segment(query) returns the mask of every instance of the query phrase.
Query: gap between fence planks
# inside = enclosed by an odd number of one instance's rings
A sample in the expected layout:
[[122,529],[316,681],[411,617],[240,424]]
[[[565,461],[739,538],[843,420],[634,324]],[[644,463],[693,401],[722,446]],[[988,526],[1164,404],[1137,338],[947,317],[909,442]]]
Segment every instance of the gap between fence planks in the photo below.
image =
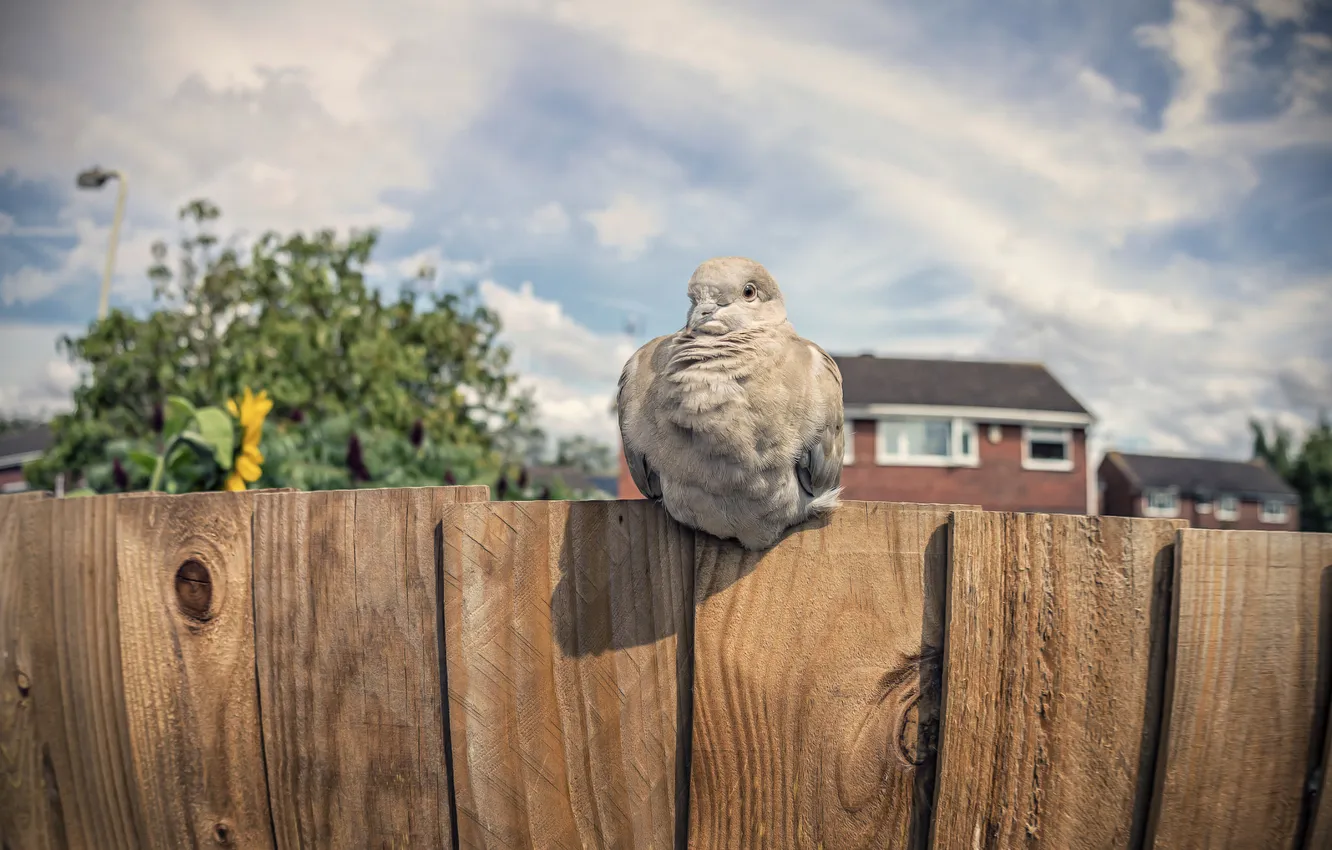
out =
[[953,517],[944,708],[934,839],[935,847],[1138,847],[1143,832],[1158,737],[1168,634],[1168,595],[1177,521],[980,512]]
[[[1152,813],[1155,850],[1216,847],[1290,847],[1295,841],[1310,761],[1317,695],[1320,630],[1326,631],[1329,619],[1324,588],[1332,562],[1332,536],[1281,532],[1185,530],[1180,532],[1172,621],[1172,673],[1167,686],[1168,709],[1163,744],[1162,764]],[[1307,843],[1308,848],[1326,847],[1327,821],[1315,823],[1315,836],[1325,843]]]
[[486,486],[338,491],[258,496],[254,524],[254,584],[260,704],[268,783],[277,842],[280,847],[445,847],[452,840],[437,624],[435,530],[449,504],[488,499]]
[[505,502],[449,508],[443,526],[444,613],[459,840],[462,847],[670,848],[674,842],[675,768],[680,640],[688,644],[686,611],[693,565],[693,537],[645,500],[610,502]]

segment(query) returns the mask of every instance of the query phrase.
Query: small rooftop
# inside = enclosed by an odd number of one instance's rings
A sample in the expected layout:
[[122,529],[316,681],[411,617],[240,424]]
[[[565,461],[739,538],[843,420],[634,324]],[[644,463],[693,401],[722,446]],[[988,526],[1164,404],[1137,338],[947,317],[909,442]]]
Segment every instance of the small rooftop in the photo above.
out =
[[1185,494],[1211,499],[1221,493],[1230,494],[1251,501],[1273,498],[1289,500],[1296,498],[1298,493],[1274,471],[1261,461],[1249,462],[1197,457],[1135,454],[1112,451],[1107,453],[1107,459],[1117,463],[1139,488],[1162,488],[1175,487]]
[[42,425],[32,428],[16,431],[0,436],[0,468],[7,468],[22,462],[13,460],[36,453],[45,452],[53,443],[53,436],[48,426]]
[[955,407],[972,407],[1069,413],[1092,416],[1041,363],[887,357],[860,355],[833,355],[843,379],[843,397],[845,405],[892,404]]

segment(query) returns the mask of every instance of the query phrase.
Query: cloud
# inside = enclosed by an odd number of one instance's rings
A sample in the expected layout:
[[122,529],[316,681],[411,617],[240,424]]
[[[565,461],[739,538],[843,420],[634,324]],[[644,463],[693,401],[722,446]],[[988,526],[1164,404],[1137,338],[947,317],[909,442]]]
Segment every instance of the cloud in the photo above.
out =
[[[0,195],[0,319],[16,327],[86,319],[94,308],[111,196],[73,190],[72,171],[95,162],[127,170],[132,188],[116,283],[119,301],[144,307],[147,245],[174,230],[173,210],[193,196],[220,202],[224,229],[382,228],[371,276],[387,287],[431,264],[444,282],[481,279],[553,430],[582,428],[614,436],[606,405],[631,342],[616,332],[631,310],[654,336],[679,327],[687,275],[706,255],[745,254],[764,261],[782,283],[797,329],[834,351],[1041,358],[1100,416],[1102,442],[1243,456],[1250,414],[1306,422],[1331,399],[1331,260],[1324,240],[1332,215],[1332,45],[1306,0],[1176,0],[1149,15],[1136,5],[1079,3],[1041,12],[968,0],[960,8],[850,1],[830,12],[792,3],[662,1],[649,7],[598,0],[435,4],[398,0],[373,9],[335,0],[313,16],[307,3],[213,5],[134,0],[114,41],[67,0],[17,7],[0,36],[0,147],[18,178],[47,187],[62,209],[54,221]],[[4,340],[0,346],[37,384],[46,361]]]
[[537,296],[532,282],[524,282],[515,290],[486,279],[478,289],[486,305],[500,314],[503,340],[513,351],[513,365],[521,376],[520,386],[532,390],[541,412],[543,427],[553,436],[588,434],[615,445],[619,435],[610,407],[619,373],[636,346],[624,335],[596,333],[572,318],[558,302]]
[[632,259],[642,252],[651,240],[663,232],[663,224],[656,210],[627,193],[619,193],[613,198],[608,206],[603,209],[585,214],[583,218],[594,226],[599,244],[605,247],[618,249],[621,259]]
[[0,357],[0,413],[39,417],[49,416],[67,410],[71,404],[71,394],[80,379],[79,373],[57,350],[57,341],[64,334],[77,336],[83,329],[74,326],[31,326],[0,321],[0,336],[6,349],[23,353],[24,357]]
[[527,226],[529,231],[538,235],[559,235],[564,233],[568,230],[570,223],[569,216],[561,204],[552,201],[533,211],[528,220]]

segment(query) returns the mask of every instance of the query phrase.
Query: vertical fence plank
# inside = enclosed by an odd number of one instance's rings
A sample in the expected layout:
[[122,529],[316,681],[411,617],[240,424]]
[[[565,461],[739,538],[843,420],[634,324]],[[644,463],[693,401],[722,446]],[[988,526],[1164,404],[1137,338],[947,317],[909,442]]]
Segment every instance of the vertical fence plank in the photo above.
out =
[[277,845],[282,848],[447,847],[451,834],[437,634],[435,532],[447,503],[486,500],[486,487],[443,487],[262,495],[256,498],[254,552],[255,602],[262,725]]
[[1181,530],[1176,575],[1173,663],[1168,687],[1170,702],[1164,736],[1164,763],[1154,802],[1153,823],[1156,850],[1216,847],[1290,847],[1294,839],[1306,775],[1315,698],[1321,567],[1304,563],[1299,533],[1212,530]]
[[1133,847],[1144,830],[1160,724],[1169,623],[1168,594],[1177,522],[1078,516],[980,512],[956,515],[953,521],[941,747],[934,847],[1017,846],[1055,850],[1074,847]]
[[[49,611],[49,583],[42,580],[48,565],[45,538],[50,526],[36,524],[46,519],[45,514],[20,517],[24,509],[45,494],[25,494],[0,496],[0,706],[0,838],[7,847],[40,850],[65,846],[64,822],[48,743],[44,754],[37,721],[60,707],[59,673],[42,644],[53,642],[54,634]],[[63,754],[63,737],[59,743]]]
[[[1320,597],[1318,623],[1318,659],[1320,695],[1323,702],[1319,707],[1323,714],[1323,721],[1316,730],[1322,734],[1321,752],[1315,751],[1313,761],[1322,768],[1314,777],[1318,791],[1312,812],[1308,835],[1303,850],[1321,850],[1332,847],[1332,778],[1332,700],[1332,640],[1332,534],[1301,534],[1301,544],[1303,568],[1320,576]],[[1316,747],[1321,743],[1316,737],[1311,743]]]
[[904,848],[921,846],[928,826],[938,704],[938,686],[949,507],[848,502],[824,526],[800,530],[766,553],[749,553],[701,534],[697,558],[690,842],[700,850],[742,847]]
[[273,847],[272,830],[265,784],[256,685],[251,570],[252,493],[205,493],[120,500],[117,527],[122,664],[135,774],[144,810],[143,846],[155,849],[210,846]]
[[669,848],[673,839],[677,714],[677,644],[686,621],[694,536],[667,519],[658,506],[641,501],[617,502],[509,502],[454,507],[444,523],[443,575],[450,712],[460,844],[465,848],[564,847]]

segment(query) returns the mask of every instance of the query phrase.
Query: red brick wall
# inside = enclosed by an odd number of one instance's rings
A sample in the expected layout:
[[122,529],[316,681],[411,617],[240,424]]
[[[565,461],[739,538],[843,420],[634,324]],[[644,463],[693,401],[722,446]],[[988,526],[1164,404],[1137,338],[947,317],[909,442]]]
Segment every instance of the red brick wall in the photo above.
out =
[[23,472],[20,466],[15,468],[0,470],[0,488],[12,483],[18,482],[23,480]]
[[[852,500],[971,504],[990,510],[1087,513],[1085,431],[1074,429],[1074,469],[1069,472],[1032,471],[1021,468],[1021,426],[1003,425],[1000,442],[993,444],[988,439],[988,425],[982,424],[978,427],[980,466],[975,468],[880,466],[874,463],[875,421],[864,420],[855,422],[854,462],[843,469],[843,497]],[[621,451],[618,496],[623,499],[643,498],[633,483]]]
[[631,475],[621,446],[619,454],[619,471],[617,489],[619,499],[640,499],[645,498],[635,485]]
[[1104,515],[1114,516],[1131,517],[1140,515],[1139,500],[1132,483],[1122,469],[1107,457],[1099,467],[1098,476],[1106,485],[1100,496],[1099,512]]
[[1085,514],[1087,510],[1087,472],[1085,430],[1074,429],[1074,469],[1068,472],[1026,470],[1022,468],[1022,428],[1016,425],[1003,425],[999,443],[989,442],[987,423],[978,425],[979,467],[936,467],[880,466],[875,463],[876,423],[871,420],[861,420],[854,423],[855,439],[853,463],[843,469],[844,498],[856,500],[975,504],[985,510],[1052,513],[1059,512]]
[[1192,527],[1208,529],[1227,529],[1273,531],[1299,531],[1298,507],[1292,506],[1288,509],[1287,520],[1284,524],[1265,523],[1261,521],[1261,503],[1255,502],[1241,501],[1238,520],[1223,522],[1217,519],[1215,502],[1212,503],[1212,511],[1208,513],[1198,513],[1195,500],[1188,498],[1180,498],[1180,518],[1188,521]]

